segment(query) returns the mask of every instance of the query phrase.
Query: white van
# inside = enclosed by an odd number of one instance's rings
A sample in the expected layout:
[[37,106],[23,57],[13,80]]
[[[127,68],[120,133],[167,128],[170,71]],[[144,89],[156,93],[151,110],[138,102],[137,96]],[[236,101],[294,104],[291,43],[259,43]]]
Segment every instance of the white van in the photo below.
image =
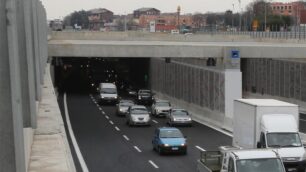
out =
[[100,102],[103,103],[117,103],[118,101],[118,97],[117,88],[115,84],[111,83],[100,83],[99,87],[100,95]]

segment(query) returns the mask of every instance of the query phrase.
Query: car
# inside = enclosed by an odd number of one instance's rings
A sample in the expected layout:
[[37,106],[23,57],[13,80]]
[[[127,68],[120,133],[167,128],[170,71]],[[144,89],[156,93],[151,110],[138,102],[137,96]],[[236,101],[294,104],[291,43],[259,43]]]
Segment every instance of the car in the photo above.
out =
[[99,85],[100,95],[100,103],[117,103],[118,101],[118,97],[117,88],[115,84],[111,83],[102,83]]
[[126,123],[130,126],[135,125],[147,125],[147,126],[151,125],[151,120],[150,115],[146,107],[141,105],[133,105],[135,106],[130,106],[126,115],[127,119]]
[[168,115],[171,109],[171,103],[169,101],[165,100],[154,100],[151,108],[152,114],[153,116],[160,117],[166,117],[166,115]]
[[171,126],[175,125],[188,126],[192,126],[192,120],[191,115],[187,110],[183,109],[171,109],[169,115],[166,117],[168,118],[167,123]]
[[125,116],[127,112],[129,107],[135,105],[135,103],[131,100],[120,100],[118,104],[117,103],[117,107],[116,114],[119,116]]
[[148,105],[152,104],[153,100],[154,100],[153,93],[152,94],[151,90],[144,89],[140,89],[138,92],[138,97],[137,97],[138,99],[137,100],[139,104],[150,104]]
[[187,154],[187,145],[186,138],[185,138],[180,130],[176,128],[172,127],[162,127],[156,129],[152,140],[153,150],[157,151],[159,154],[170,153],[174,153],[179,152],[177,153]]

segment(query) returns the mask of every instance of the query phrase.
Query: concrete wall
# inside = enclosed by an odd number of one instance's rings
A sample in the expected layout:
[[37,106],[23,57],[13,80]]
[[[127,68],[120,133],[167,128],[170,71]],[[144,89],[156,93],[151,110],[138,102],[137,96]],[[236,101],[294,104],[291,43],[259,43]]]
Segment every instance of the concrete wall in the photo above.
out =
[[[165,63],[165,59],[152,58],[150,66],[150,80],[152,89],[158,93],[158,97],[165,98],[184,108],[190,109],[198,115],[196,117],[212,123],[221,127],[223,127],[225,115],[225,75],[223,71],[212,67],[206,67],[206,60],[196,59],[192,60],[184,59],[172,59],[170,63]],[[194,64],[195,61],[199,62],[198,64]]]

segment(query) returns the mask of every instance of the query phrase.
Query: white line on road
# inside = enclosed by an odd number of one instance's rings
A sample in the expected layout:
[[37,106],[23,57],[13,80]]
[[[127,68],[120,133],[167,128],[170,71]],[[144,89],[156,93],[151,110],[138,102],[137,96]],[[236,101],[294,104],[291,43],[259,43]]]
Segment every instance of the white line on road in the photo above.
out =
[[133,147],[140,153],[143,152],[136,146]]
[[151,160],[147,161],[155,168],[158,169],[159,167]]
[[117,131],[121,131],[120,130],[116,125],[115,128]]
[[196,148],[202,151],[207,151],[204,149],[199,146],[195,146]]
[[109,119],[109,116],[105,115],[105,118],[108,119]]
[[103,112],[102,110],[102,114],[105,114],[104,110]]
[[77,156],[81,166],[83,172],[89,172],[88,168],[84,159],[82,155],[79,147],[77,142],[73,131],[71,125],[69,116],[68,111],[67,101],[66,92],[64,95],[64,107],[66,120],[69,132],[70,137],[75,150]]
[[114,125],[113,121],[109,121],[110,124]]
[[102,109],[100,106],[99,108],[100,112]]
[[128,141],[131,140],[125,135],[122,136]]
[[155,120],[151,120],[155,123],[157,124],[159,123]]

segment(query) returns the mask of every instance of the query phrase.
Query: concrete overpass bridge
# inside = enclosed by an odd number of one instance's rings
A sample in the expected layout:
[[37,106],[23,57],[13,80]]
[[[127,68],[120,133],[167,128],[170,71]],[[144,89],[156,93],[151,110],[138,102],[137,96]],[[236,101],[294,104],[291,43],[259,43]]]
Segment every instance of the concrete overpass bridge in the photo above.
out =
[[52,32],[48,48],[49,56],[58,57],[128,57],[146,57],[150,58],[154,57],[161,58],[167,57],[172,58],[223,58],[227,51],[233,49],[239,50],[242,58],[305,58],[306,50],[306,41],[286,40],[256,39],[246,35],[235,36],[227,35],[175,35],[154,33],[115,33],[89,32],[83,31],[85,32]]

